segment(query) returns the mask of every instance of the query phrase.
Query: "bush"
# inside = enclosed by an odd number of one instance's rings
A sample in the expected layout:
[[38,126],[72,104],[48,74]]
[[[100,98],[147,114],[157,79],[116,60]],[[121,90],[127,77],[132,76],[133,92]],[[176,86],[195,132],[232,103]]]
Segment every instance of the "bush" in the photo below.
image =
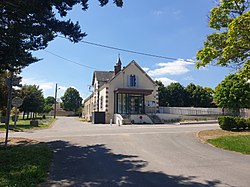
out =
[[247,124],[246,119],[239,117],[235,117],[236,125],[236,129],[238,130],[242,129],[245,130],[247,126]]
[[250,118],[248,118],[247,120],[246,118],[246,123],[249,130],[250,130]]
[[249,130],[250,128],[250,119],[245,119],[240,117],[226,116],[220,116],[219,118],[218,116],[218,121],[221,129],[226,130],[244,130],[248,128]]
[[226,130],[231,130],[235,127],[236,121],[235,123],[235,118],[231,116],[220,116],[219,118],[218,116],[218,121],[221,129]]

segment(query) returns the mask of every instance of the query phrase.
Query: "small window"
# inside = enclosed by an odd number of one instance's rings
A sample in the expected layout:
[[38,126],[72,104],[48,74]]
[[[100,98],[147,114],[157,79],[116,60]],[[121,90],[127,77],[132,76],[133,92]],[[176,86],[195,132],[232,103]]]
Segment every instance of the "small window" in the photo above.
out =
[[132,74],[128,76],[128,86],[131,87],[138,87],[137,75],[136,77],[136,75],[132,75]]

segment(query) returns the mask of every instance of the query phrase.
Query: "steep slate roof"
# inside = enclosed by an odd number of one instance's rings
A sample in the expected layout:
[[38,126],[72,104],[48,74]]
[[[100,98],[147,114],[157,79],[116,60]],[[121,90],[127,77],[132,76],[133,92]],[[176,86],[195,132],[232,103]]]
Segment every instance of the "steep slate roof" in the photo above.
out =
[[115,77],[119,75],[121,72],[125,71],[126,68],[132,64],[133,64],[144,74],[145,74],[148,79],[154,84],[156,84],[154,80],[139,66],[136,62],[136,61],[133,60],[119,72],[108,81],[111,82],[114,78],[115,80]]
[[92,85],[94,85],[94,82],[96,76],[97,81],[100,82],[106,82],[110,80],[114,75],[114,72],[112,71],[95,71],[93,77],[92,81]]

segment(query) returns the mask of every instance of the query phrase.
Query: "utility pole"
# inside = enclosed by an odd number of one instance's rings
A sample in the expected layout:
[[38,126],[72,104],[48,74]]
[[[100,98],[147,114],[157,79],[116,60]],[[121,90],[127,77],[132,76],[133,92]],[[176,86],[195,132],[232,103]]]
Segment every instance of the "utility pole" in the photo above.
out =
[[54,107],[54,118],[56,118],[56,107],[57,93],[57,82],[56,85],[55,90],[55,94]]
[[12,71],[10,77],[6,79],[6,81],[8,88],[8,96],[7,111],[5,126],[6,126],[6,132],[5,143],[5,147],[7,147],[8,141],[9,124],[10,118],[10,114],[12,99],[12,91],[13,77],[13,73]]

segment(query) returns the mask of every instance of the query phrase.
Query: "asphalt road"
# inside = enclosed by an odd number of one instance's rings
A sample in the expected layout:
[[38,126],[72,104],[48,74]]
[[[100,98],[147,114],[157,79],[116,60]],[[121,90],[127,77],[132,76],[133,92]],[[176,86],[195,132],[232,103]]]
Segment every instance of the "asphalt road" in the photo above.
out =
[[226,151],[212,147],[199,141],[195,136],[196,132],[201,130],[218,128],[218,124],[184,125],[139,125],[125,126],[95,125],[81,122],[76,118],[59,118],[51,129],[10,133],[10,137],[24,137],[47,142],[53,148],[55,153],[53,163],[48,181],[41,186],[84,186],[89,187],[105,186],[109,187],[116,186],[128,186],[149,187],[158,186],[162,187],[189,186],[197,186],[206,187],[221,186],[250,187],[250,156]]

